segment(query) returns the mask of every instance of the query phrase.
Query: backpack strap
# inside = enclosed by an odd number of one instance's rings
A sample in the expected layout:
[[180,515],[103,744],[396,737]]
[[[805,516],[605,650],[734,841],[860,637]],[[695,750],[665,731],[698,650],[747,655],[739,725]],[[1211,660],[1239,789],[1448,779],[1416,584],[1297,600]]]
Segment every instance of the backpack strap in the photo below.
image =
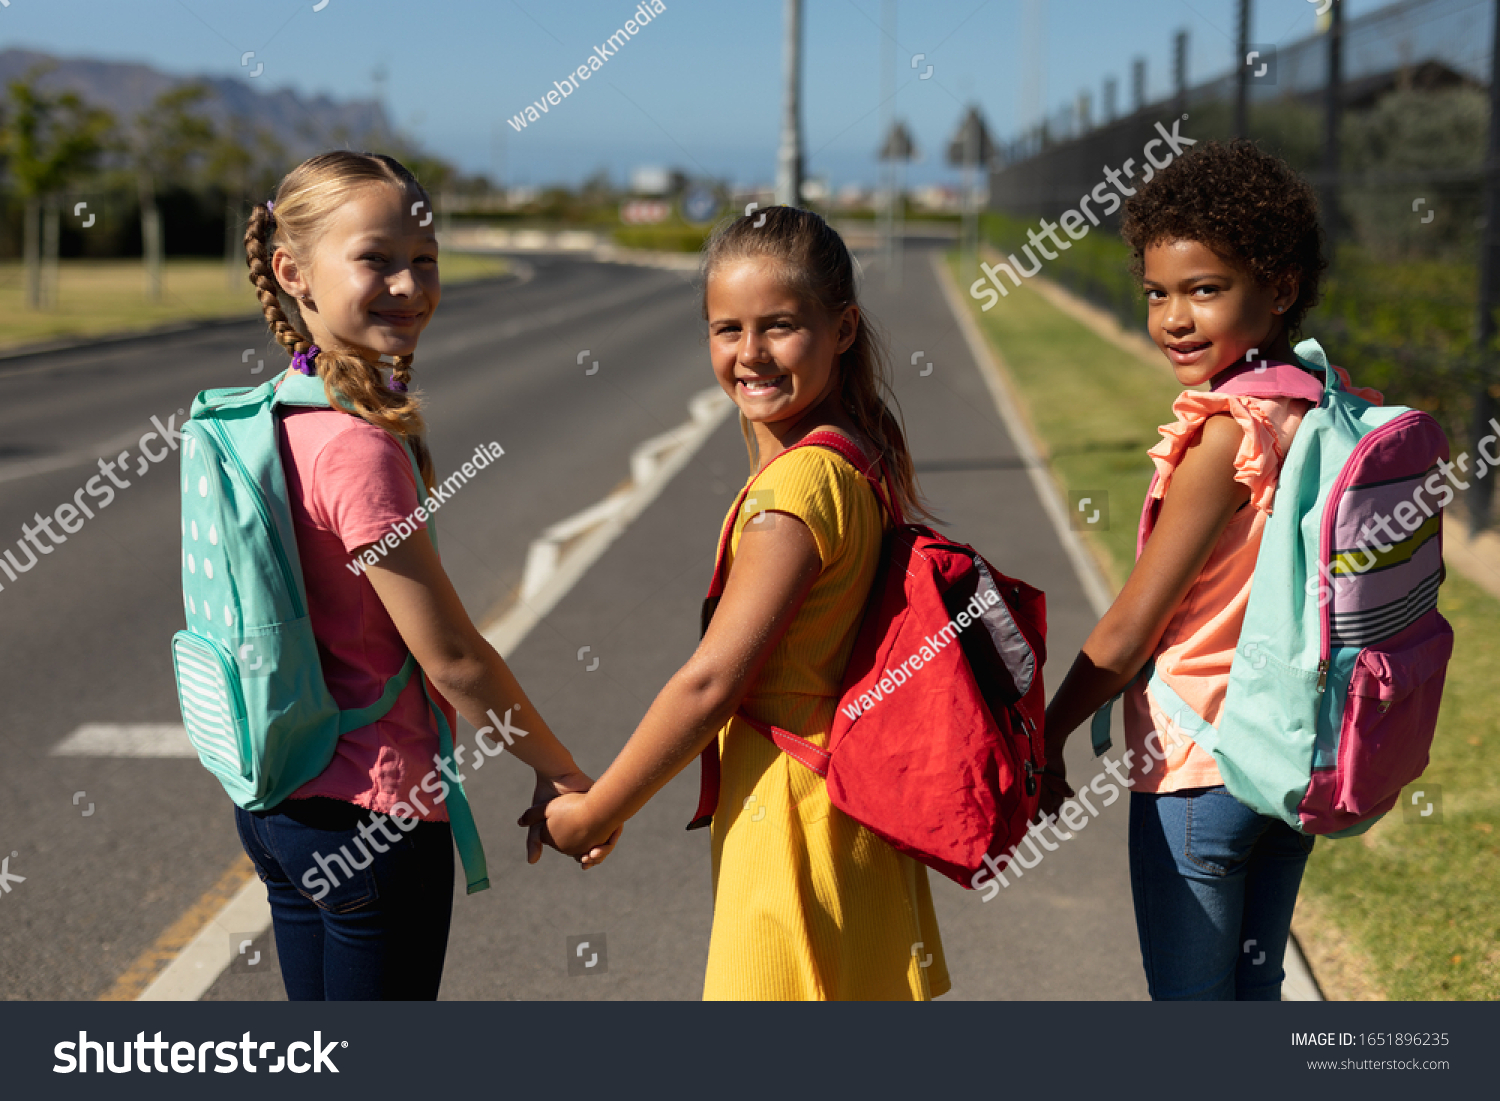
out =
[[341,736],[370,725],[380,720],[392,709],[401,693],[410,681],[412,674],[417,668],[416,658],[410,652],[399,671],[388,680],[380,698],[363,708],[344,710],[340,712],[339,730]]
[[[453,838],[458,849],[466,880],[466,894],[472,894],[490,888],[487,872],[487,863],[480,836],[462,782],[448,775],[444,780],[449,789],[446,801]],[[439,736],[439,751],[442,759],[454,760],[454,746],[451,730],[427,683],[426,676],[422,675],[421,680],[423,691],[436,722]],[[415,666],[415,659],[409,656],[408,660]]]
[[805,739],[782,728],[753,719],[741,710],[736,715],[755,729],[790,757],[802,764],[821,777],[826,779],[832,755],[826,750]]
[[[810,446],[820,446],[836,451],[868,480],[884,510],[899,525],[904,522],[899,503],[888,497],[882,489],[880,482],[884,476],[871,474],[879,464],[879,460],[870,461],[855,444],[842,434],[830,431],[820,431],[810,434],[772,457],[739,493],[733,513],[736,518],[756,481],[773,463],[799,448]],[[707,598],[712,600],[720,597],[727,582],[727,559],[735,521],[731,519],[722,532],[717,554],[715,569]]]
[[[880,459],[870,460],[855,443],[839,432],[819,431],[810,434],[772,457],[742,490],[721,536],[714,573],[704,607],[702,627],[705,634],[714,608],[727,583],[727,559],[736,519],[757,479],[776,460],[801,447],[822,446],[838,453],[866,478],[886,514],[899,526],[905,522],[899,501],[882,490],[884,471],[876,472]],[[826,777],[831,757],[826,750],[788,731],[753,719],[740,708],[736,715],[774,743],[778,748],[819,775]],[[691,830],[709,826],[718,804],[721,785],[721,765],[716,738],[701,753],[700,801],[693,818],[686,828]]]
[[1092,718],[1090,727],[1092,748],[1095,757],[1101,756],[1111,748],[1111,714],[1113,705],[1123,697],[1130,687],[1140,681],[1150,681],[1155,677],[1154,658],[1149,660],[1125,686],[1097,709]]

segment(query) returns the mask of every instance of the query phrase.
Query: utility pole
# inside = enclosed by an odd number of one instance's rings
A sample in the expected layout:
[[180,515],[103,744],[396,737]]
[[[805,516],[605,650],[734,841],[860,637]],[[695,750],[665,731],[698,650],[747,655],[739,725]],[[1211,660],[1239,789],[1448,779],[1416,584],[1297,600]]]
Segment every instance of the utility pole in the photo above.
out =
[[963,181],[962,266],[963,273],[971,272],[977,262],[978,246],[978,214],[975,208],[975,179],[980,158],[980,146],[982,132],[976,107],[972,124],[966,124],[963,133]]
[[1132,80],[1133,112],[1139,112],[1145,107],[1147,99],[1147,67],[1145,58],[1138,58],[1133,60],[1132,69]]
[[[881,46],[880,55],[881,99],[885,121],[884,129],[888,144],[892,139],[896,118],[895,40],[897,31],[896,0],[883,0]],[[896,206],[899,200],[896,192],[897,162],[882,149],[884,201],[882,215],[883,256],[888,287],[895,288],[899,283],[896,228]]]
[[1250,51],[1251,19],[1251,0],[1239,0],[1238,17],[1238,36],[1236,68],[1236,89],[1234,113],[1234,137],[1239,138],[1248,137],[1249,129],[1248,117],[1250,72],[1246,59]]
[[[383,61],[378,63],[372,73],[372,79],[376,104],[383,130],[385,130],[385,118],[386,90],[389,73],[387,65]],[[388,140],[390,136],[388,132],[383,132],[381,137]]]
[[[1472,439],[1477,454],[1477,442],[1490,434],[1489,421],[1500,413],[1500,405],[1490,393],[1489,384],[1495,377],[1492,346],[1497,332],[1495,313],[1500,307],[1500,63],[1500,7],[1500,0],[1496,0],[1494,13],[1489,129],[1484,181],[1485,220],[1481,247],[1479,300],[1476,334],[1482,370],[1475,396]],[[1471,528],[1476,533],[1488,527],[1492,508],[1494,479],[1472,478],[1468,494]]]
[[1023,27],[1024,60],[1020,101],[1021,124],[1029,130],[1041,126],[1044,115],[1046,72],[1045,68],[1046,46],[1046,14],[1043,0],[1026,0]]
[[1323,169],[1324,179],[1321,198],[1325,234],[1331,255],[1336,251],[1336,242],[1341,229],[1339,206],[1340,133],[1342,110],[1344,0],[1331,0],[1328,49],[1327,82],[1325,93],[1325,127]]
[[958,132],[948,146],[947,157],[949,165],[962,168],[963,190],[961,253],[961,264],[964,271],[971,270],[976,261],[978,242],[978,210],[976,204],[976,176],[981,169],[987,171],[994,158],[995,146],[986,126],[978,105],[974,104],[967,108]]
[[784,51],[785,83],[783,121],[776,182],[776,202],[781,205],[799,206],[801,201],[803,174],[803,161],[800,99],[802,16],[802,0],[785,0],[785,42]]
[[1176,33],[1174,40],[1174,92],[1176,109],[1179,113],[1186,109],[1188,80],[1188,31],[1182,30]]
[[893,124],[877,156],[888,166],[884,173],[888,187],[886,216],[888,220],[887,287],[894,290],[901,287],[904,246],[905,165],[916,157],[916,146],[903,122],[898,118]]

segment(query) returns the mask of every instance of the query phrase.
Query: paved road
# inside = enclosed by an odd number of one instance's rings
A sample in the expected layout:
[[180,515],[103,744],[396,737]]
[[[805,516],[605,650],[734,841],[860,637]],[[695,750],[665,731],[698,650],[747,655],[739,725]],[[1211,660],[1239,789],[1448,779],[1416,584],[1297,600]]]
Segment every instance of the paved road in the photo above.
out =
[[[0,713],[0,842],[27,880],[0,902],[0,993],[18,998],[93,998],[220,875],[238,853],[226,799],[193,761],[48,760],[46,750],[81,721],[173,721],[177,718],[165,643],[179,622],[174,478],[153,470],[49,559],[1,594]],[[680,274],[540,258],[532,280],[454,289],[423,342],[417,373],[426,384],[438,468],[456,466],[480,441],[498,440],[507,456],[445,509],[438,529],[446,560],[471,613],[481,621],[506,605],[518,584],[527,544],[546,526],[600,499],[625,476],[631,446],[684,420],[688,397],[711,382],[694,288]],[[682,830],[696,800],[696,773],[682,775],[633,821],[616,856],[588,874],[556,855],[529,869],[513,819],[529,796],[528,770],[509,766],[475,775],[470,792],[489,853],[493,890],[457,901],[443,997],[459,999],[692,999],[700,995],[710,917],[708,838]],[[709,580],[716,530],[746,472],[743,444],[731,419],[522,644],[512,666],[586,769],[600,771],[695,644],[698,604]],[[871,270],[866,305],[889,331],[896,384],[923,485],[949,532],[1048,593],[1054,685],[1092,622],[1087,604],[920,249],[910,248],[900,292]],[[991,902],[932,877],[956,998],[1143,998],[1129,899],[1122,801]],[[183,406],[193,390],[242,381],[241,350],[264,342],[250,326],[100,352],[57,355],[2,379],[26,426],[0,458],[0,551],[35,510],[50,511],[85,480],[89,465],[5,481],[7,462],[37,461],[126,432]],[[208,999],[281,998],[267,936],[258,969],[223,974]],[[585,934],[606,944],[606,971],[568,977],[567,937]],[[70,802],[79,789],[99,808],[87,819]],[[601,660],[591,673],[574,656],[584,644]],[[586,376],[577,356],[586,348],[601,370]],[[1082,757],[1069,763],[1085,777],[1095,768]]]
[[[239,853],[225,796],[192,760],[49,759],[47,751],[82,722],[179,722],[168,657],[169,636],[182,625],[175,456],[138,477],[76,534],[0,593],[0,843],[12,874],[26,877],[0,898],[0,997],[92,999],[218,879]],[[695,308],[682,276],[661,271],[539,260],[535,279],[452,288],[424,340],[416,374],[429,388],[435,460],[441,470],[459,465],[481,441],[500,440],[507,455],[454,499],[438,526],[449,568],[476,618],[507,601],[519,581],[527,543],[545,527],[600,499],[624,478],[634,445],[686,419],[683,395],[701,386]],[[13,417],[0,457],[0,550],[12,547],[35,512],[50,513],[96,473],[93,445],[111,440],[111,455],[186,405],[201,388],[256,382],[241,353],[269,347],[262,325],[251,324],[0,364],[0,379]],[[586,347],[602,367],[589,377],[576,358]]]

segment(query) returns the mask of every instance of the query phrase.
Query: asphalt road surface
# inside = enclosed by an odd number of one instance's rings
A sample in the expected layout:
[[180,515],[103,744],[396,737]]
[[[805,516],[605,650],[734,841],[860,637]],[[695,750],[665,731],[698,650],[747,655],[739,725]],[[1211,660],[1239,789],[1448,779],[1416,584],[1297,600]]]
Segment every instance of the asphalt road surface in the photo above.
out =
[[[0,851],[16,876],[0,899],[0,996],[24,999],[95,999],[240,856],[228,798],[194,760],[48,757],[49,750],[82,723],[178,723],[167,643],[182,623],[176,455],[137,474],[132,466],[114,502],[0,593]],[[687,419],[687,399],[712,383],[694,280],[674,271],[533,257],[529,276],[451,288],[420,346],[415,376],[426,391],[431,445],[440,476],[491,440],[506,454],[445,507],[437,526],[445,562],[474,620],[489,623],[514,600],[529,544],[546,527],[595,503],[626,479],[632,448]],[[530,797],[530,770],[508,761],[473,776],[468,788],[489,857],[492,890],[457,899],[442,996],[451,999],[694,999],[700,996],[711,918],[707,834],[683,830],[696,802],[697,766],[677,778],[632,823],[608,863],[588,873],[554,853],[528,868],[515,819]],[[720,522],[747,473],[744,448],[732,417],[528,637],[510,661],[529,693],[587,771],[602,771],[667,679],[692,651]],[[1050,619],[1048,686],[1055,686],[1092,622],[1087,603],[936,281],[925,248],[908,248],[899,291],[871,265],[865,307],[888,330],[895,383],[923,487],[949,533],[1047,593]],[[0,553],[12,546],[35,513],[50,514],[97,473],[97,457],[126,450],[206,388],[254,383],[286,362],[258,325],[251,323],[0,363],[12,430],[0,448]],[[956,999],[1144,998],[1125,863],[1125,800],[1121,800],[991,901],[931,876]],[[224,973],[207,999],[283,998],[269,933],[256,942],[262,962]],[[583,937],[600,961],[583,975],[569,975],[569,946]],[[1075,738],[1074,774],[1087,778],[1098,771]]]

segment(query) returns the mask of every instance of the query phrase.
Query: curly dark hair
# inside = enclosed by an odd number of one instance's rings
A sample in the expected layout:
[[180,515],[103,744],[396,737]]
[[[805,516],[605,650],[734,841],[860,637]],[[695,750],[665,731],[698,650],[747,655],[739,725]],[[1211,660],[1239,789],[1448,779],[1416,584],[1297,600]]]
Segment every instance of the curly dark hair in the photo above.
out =
[[1253,142],[1241,139],[1227,144],[1206,140],[1176,159],[1126,201],[1121,233],[1132,252],[1131,270],[1139,282],[1143,278],[1145,249],[1170,240],[1195,240],[1246,269],[1262,285],[1271,286],[1289,274],[1299,281],[1299,296],[1283,315],[1287,332],[1295,337],[1306,314],[1319,300],[1322,275],[1327,266],[1316,198],[1312,188],[1284,160],[1258,148]]

